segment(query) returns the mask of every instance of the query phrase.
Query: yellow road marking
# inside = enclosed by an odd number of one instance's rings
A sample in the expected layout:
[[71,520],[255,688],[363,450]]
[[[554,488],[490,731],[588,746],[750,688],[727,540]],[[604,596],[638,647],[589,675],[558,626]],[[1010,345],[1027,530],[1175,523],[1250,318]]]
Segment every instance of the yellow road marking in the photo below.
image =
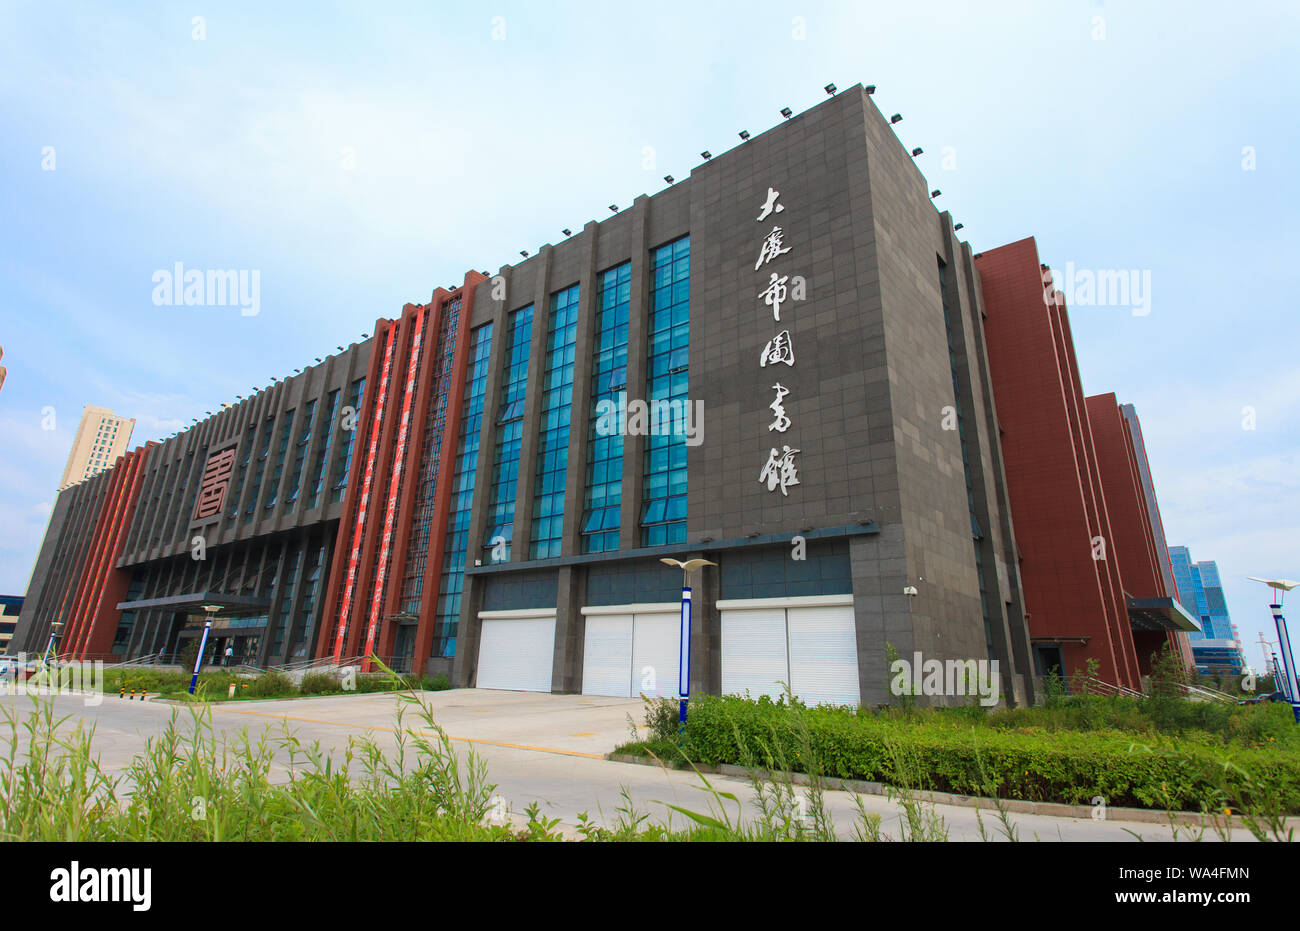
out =
[[[453,740],[462,742],[500,747],[603,760],[605,755],[556,748],[542,747],[497,741],[448,735]],[[359,725],[320,719],[316,719],[229,708],[217,708],[224,712],[308,723],[313,723],[354,729],[360,726],[367,730],[377,730],[397,734],[397,729],[376,725]],[[413,730],[409,732],[423,736],[437,736],[432,732]]]

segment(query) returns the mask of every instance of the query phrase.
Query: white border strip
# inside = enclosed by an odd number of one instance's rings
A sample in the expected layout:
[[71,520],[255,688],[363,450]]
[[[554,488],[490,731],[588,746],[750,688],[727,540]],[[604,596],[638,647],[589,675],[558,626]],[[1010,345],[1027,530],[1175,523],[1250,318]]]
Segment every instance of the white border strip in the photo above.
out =
[[557,608],[532,608],[525,609],[481,611],[477,614],[479,619],[519,619],[556,617]]
[[681,601],[663,603],[644,603],[617,605],[593,606],[586,606],[581,608],[581,615],[586,616],[632,614],[679,613],[681,609]]
[[852,606],[854,597],[850,594],[825,595],[775,598],[765,599],[735,599],[719,600],[715,605],[720,610],[812,607],[835,606]]

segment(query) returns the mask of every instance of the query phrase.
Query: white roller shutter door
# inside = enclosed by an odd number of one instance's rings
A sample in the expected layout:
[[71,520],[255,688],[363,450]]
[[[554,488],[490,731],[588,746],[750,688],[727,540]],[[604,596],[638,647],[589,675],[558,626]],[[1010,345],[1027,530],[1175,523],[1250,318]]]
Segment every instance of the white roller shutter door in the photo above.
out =
[[851,606],[815,606],[787,608],[790,675],[792,692],[807,704],[858,705],[859,699],[857,652],[853,610]]
[[489,617],[482,614],[477,680],[477,688],[551,692],[555,633],[555,617],[552,609],[551,615],[542,617]]
[[785,692],[780,683],[789,679],[786,633],[786,616],[784,608],[771,608],[723,610],[721,614],[722,642],[722,694],[748,695],[756,699],[762,695],[777,697]]
[[625,697],[629,696],[633,650],[633,615],[590,615],[585,621],[582,694]]
[[674,696],[678,695],[679,677],[680,608],[675,613],[636,613],[634,622],[631,673],[631,695]]

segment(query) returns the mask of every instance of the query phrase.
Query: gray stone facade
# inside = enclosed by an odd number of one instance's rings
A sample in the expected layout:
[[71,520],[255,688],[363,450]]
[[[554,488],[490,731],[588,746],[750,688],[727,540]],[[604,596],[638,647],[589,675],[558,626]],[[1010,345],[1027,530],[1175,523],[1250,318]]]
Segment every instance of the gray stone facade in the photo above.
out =
[[[474,566],[482,554],[495,435],[492,416],[484,416],[454,682],[473,684],[482,592],[522,570],[545,568],[558,574],[558,595],[551,604],[515,607],[557,607],[554,689],[580,691],[587,574],[611,564],[630,564],[653,576],[659,555],[701,555],[720,563],[755,546],[789,550],[794,535],[847,546],[858,638],[860,690],[865,705],[889,701],[886,644],[936,660],[998,658],[1007,695],[1021,701],[1028,645],[984,353],[977,280],[968,246],[954,237],[949,216],[935,210],[925,180],[863,88],[858,85],[696,167],[686,179],[500,272],[506,299],[493,300],[493,281],[479,285],[471,327],[494,321],[493,359],[484,411],[495,411],[508,313],[532,302],[534,328],[511,560],[503,564]],[[691,238],[689,396],[704,403],[703,443],[690,449],[687,543],[654,549],[639,546],[645,438],[624,439],[620,549],[614,554],[582,555],[580,538],[598,272],[631,260],[627,396],[645,399],[650,250],[688,234]],[[550,294],[577,283],[580,297],[562,557],[529,562],[537,425]],[[720,689],[718,613],[720,570],[696,572],[693,677],[705,692]],[[784,496],[758,481],[771,447],[797,447],[798,481]],[[806,279],[806,298],[785,303],[778,323],[760,296],[772,271]],[[765,343],[781,330],[789,330],[796,365],[759,366]],[[761,244],[773,225],[781,226],[789,253],[755,270]],[[793,425],[783,434],[770,431],[775,381],[790,391],[782,403]],[[770,186],[779,192],[784,211],[756,221]],[[961,410],[960,432],[946,414]],[[971,491],[962,459],[965,436]]]

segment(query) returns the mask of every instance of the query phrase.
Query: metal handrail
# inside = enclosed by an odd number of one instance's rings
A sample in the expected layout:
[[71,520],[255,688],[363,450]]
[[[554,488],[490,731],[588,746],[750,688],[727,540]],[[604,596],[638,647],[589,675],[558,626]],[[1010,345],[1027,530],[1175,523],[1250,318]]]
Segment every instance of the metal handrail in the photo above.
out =
[[349,657],[340,657],[337,662],[331,657],[309,659],[296,661],[292,663],[278,665],[273,668],[286,672],[304,671],[318,669],[322,671],[355,665],[360,665],[365,658],[364,656],[351,656]]
[[1237,699],[1218,690],[1208,687],[1180,683],[1179,687],[1187,697],[1200,697],[1214,701],[1230,704],[1236,704]]
[[1143,693],[1121,685],[1110,683],[1093,676],[1081,676],[1078,680],[1087,685],[1090,691],[1095,689],[1102,694],[1115,695],[1138,698],[1144,697]]

